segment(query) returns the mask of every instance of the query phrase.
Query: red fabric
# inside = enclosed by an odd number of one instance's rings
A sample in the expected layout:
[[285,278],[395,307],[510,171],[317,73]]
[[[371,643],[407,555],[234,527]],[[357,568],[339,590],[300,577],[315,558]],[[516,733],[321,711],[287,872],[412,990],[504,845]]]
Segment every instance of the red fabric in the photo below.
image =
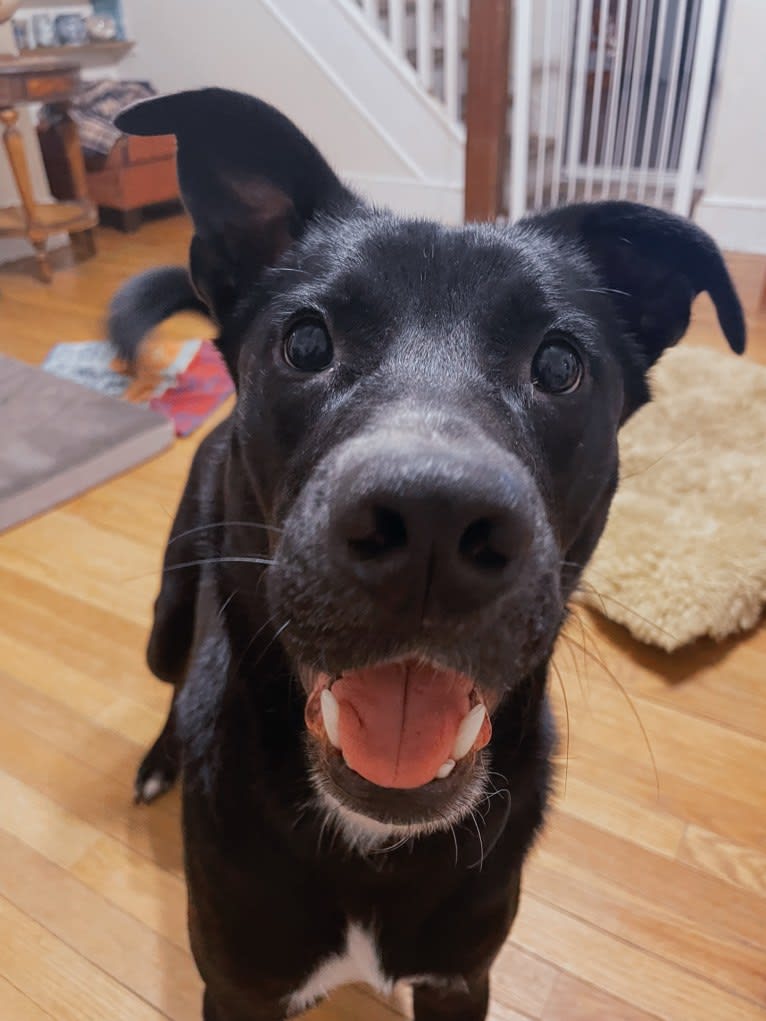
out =
[[205,340],[187,368],[178,378],[172,387],[150,401],[150,406],[172,419],[177,436],[188,436],[234,391],[232,381],[222,357],[212,343]]

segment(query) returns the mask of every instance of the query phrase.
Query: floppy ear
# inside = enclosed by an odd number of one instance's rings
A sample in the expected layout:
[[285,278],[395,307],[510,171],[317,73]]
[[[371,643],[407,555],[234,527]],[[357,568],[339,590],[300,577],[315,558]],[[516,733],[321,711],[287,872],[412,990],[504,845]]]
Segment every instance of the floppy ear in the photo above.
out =
[[174,134],[178,143],[178,175],[182,196],[195,228],[190,254],[191,274],[196,289],[220,326],[243,295],[243,287],[254,283],[264,268],[274,265],[315,215],[355,201],[318,151],[290,120],[266,103],[247,95],[222,89],[208,88],[144,100],[121,112],[114,122],[123,132],[140,135]]
[[707,291],[715,304],[720,325],[732,349],[740,355],[745,347],[745,326],[742,308],[719,250],[710,236],[688,220],[661,210],[633,203],[617,201],[572,205],[529,219],[528,223],[576,242],[585,250],[596,268],[638,350],[645,369],[652,365],[665,349],[679,341],[688,328],[692,301],[700,292]]

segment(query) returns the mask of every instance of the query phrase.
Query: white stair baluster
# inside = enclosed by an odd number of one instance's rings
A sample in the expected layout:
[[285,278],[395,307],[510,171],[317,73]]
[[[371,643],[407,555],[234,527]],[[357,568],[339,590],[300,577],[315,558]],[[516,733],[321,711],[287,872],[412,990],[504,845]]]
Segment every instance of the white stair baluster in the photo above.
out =
[[551,79],[552,75],[551,58],[551,39],[553,32],[553,14],[554,0],[545,0],[545,16],[542,58],[542,77],[536,162],[537,160],[534,202],[534,208],[539,209],[543,208],[544,198],[545,173]]
[[644,128],[637,188],[637,201],[644,201],[650,169],[652,145],[654,134],[657,97],[662,66],[668,17],[667,0],[659,0],[659,8],[655,33],[654,50],[654,61],[651,75],[649,96]]
[[628,105],[622,168],[619,193],[621,199],[628,197],[636,154],[640,110],[643,96],[642,84],[644,76],[647,54],[647,39],[649,32],[647,25],[647,11],[649,0],[639,0],[640,4],[638,15],[629,100]]
[[446,109],[449,116],[456,120],[460,119],[460,52],[459,11],[458,0],[444,0],[444,92]]
[[433,84],[433,5],[432,0],[416,0],[416,29],[417,73],[423,85],[428,92],[432,92]]
[[621,85],[625,55],[625,34],[627,18],[627,0],[618,0],[616,27],[616,42],[614,58],[610,75],[610,82],[606,113],[605,136],[602,158],[602,167],[603,173],[601,189],[601,198],[610,197],[612,172],[616,164],[617,142],[617,127],[618,115],[621,103]]
[[405,0],[388,0],[388,8],[389,36],[392,47],[397,56],[406,60],[405,35]]
[[594,86],[591,103],[589,139],[586,160],[585,187],[584,199],[589,200],[593,197],[593,185],[596,167],[597,147],[601,113],[601,103],[608,25],[609,0],[601,0],[600,4]]
[[574,0],[561,0],[563,5],[558,73],[559,77],[556,106],[550,206],[556,206],[561,199],[562,167],[566,134],[566,117],[570,91],[570,56],[575,16],[573,5]]
[[690,214],[696,180],[711,81],[720,8],[719,0],[701,0],[700,20],[694,50],[694,61],[689,89],[689,101],[685,119],[679,159],[678,180],[673,206],[675,211],[686,216]]
[[511,154],[511,180],[510,213],[511,221],[515,221],[525,214],[527,206],[527,186],[529,155],[529,134],[532,67],[532,0],[516,0],[513,30],[513,56],[512,69],[513,91]]
[[663,106],[659,148],[657,158],[657,178],[654,197],[654,205],[665,205],[665,192],[674,175],[670,174],[669,161],[670,143],[675,111],[679,92],[681,53],[684,24],[687,12],[687,0],[681,0],[675,12],[676,19],[670,70],[670,75]]
[[567,163],[567,201],[572,201],[575,197],[580,167],[585,96],[592,14],[592,0],[579,0],[578,20],[575,46],[574,89],[571,114],[569,119]]

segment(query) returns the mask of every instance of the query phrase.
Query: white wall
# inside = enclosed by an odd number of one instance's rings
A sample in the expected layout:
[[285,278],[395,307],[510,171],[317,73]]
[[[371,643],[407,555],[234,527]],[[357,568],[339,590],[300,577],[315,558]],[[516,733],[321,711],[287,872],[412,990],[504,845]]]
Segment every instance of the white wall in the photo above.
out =
[[120,65],[121,76],[150,79],[161,92],[214,84],[253,93],[281,108],[315,141],[340,175],[361,192],[404,213],[415,213],[456,221],[462,213],[462,140],[429,98],[415,93],[404,76],[394,74],[378,41],[357,22],[345,3],[335,0],[232,0],[228,4],[193,3],[183,0],[124,0],[126,24],[137,47]]
[[766,0],[730,0],[719,85],[705,176],[705,191],[695,215],[697,222],[712,234],[724,249],[766,253],[766,59],[764,48],[766,37]]

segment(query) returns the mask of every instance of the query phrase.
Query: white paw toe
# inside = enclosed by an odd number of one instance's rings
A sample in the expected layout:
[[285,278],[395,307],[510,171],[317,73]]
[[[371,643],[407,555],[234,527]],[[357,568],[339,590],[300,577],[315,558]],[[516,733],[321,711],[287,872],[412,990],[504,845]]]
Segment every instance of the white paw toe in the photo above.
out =
[[167,787],[166,781],[158,774],[153,774],[140,785],[138,792],[141,800],[148,803],[160,795]]

